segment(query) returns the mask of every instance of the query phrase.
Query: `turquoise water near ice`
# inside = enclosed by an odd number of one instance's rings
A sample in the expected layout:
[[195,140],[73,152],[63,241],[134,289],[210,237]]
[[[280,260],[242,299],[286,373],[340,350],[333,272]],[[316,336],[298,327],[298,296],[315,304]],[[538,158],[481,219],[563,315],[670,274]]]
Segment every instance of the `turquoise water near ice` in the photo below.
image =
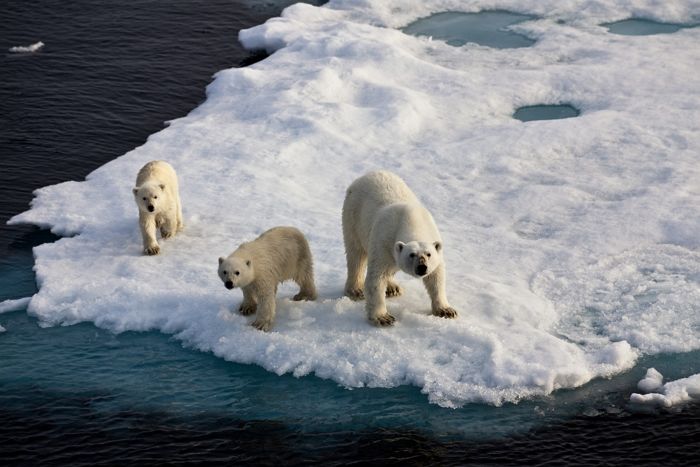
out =
[[534,44],[535,40],[509,30],[508,27],[534,18],[533,16],[518,14],[506,11],[495,10],[476,13],[442,12],[420,19],[402,29],[405,33],[420,36],[429,36],[439,40],[443,40],[453,46],[460,46],[470,42],[494,48],[510,48],[527,47]]
[[573,106],[564,104],[566,105],[538,105],[521,107],[517,109],[513,116],[514,118],[524,122],[530,121],[560,119],[576,117],[580,115],[580,111]]
[[686,24],[681,24],[663,23],[641,18],[633,18],[601,25],[605,27],[612,33],[622,35],[629,35],[638,36],[674,33],[684,28],[695,27],[698,25]]
[[[256,366],[227,362],[210,354],[182,347],[180,342],[157,332],[112,334],[87,323],[64,327],[40,328],[37,322],[24,311],[0,314],[0,323],[7,331],[0,334],[0,388],[0,404],[4,409],[21,408],[35,395],[52,393],[59,399],[67,394],[82,394],[90,398],[92,411],[104,414],[131,411],[165,413],[179,417],[224,416],[246,421],[264,420],[279,422],[298,431],[311,433],[376,429],[411,429],[440,440],[503,438],[579,415],[594,416],[603,413],[621,413],[628,410],[626,398],[649,366],[658,366],[668,380],[700,372],[700,352],[646,357],[631,371],[609,380],[596,380],[579,389],[556,392],[553,396],[499,407],[471,404],[459,409],[445,409],[429,403],[416,387],[345,389],[332,382],[312,376],[297,378],[290,375],[276,375]],[[2,264],[0,300],[30,295],[34,292],[31,255],[24,255]]]

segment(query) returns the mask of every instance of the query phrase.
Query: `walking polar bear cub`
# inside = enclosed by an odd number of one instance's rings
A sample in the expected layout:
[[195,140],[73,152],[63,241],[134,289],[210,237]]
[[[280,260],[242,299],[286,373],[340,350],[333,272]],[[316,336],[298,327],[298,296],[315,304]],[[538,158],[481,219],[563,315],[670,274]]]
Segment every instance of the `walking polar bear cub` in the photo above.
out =
[[161,251],[156,238],[156,232],[159,228],[163,240],[170,237],[183,229],[182,214],[177,176],[172,166],[164,161],[151,161],[144,165],[138,173],[135,187],[133,191],[136,203],[139,209],[139,223],[143,241],[144,253],[148,255],[156,255]]
[[[458,314],[448,303],[445,292],[445,272],[441,237],[430,213],[420,202],[401,178],[387,171],[370,172],[356,180],[348,188],[343,206],[342,221],[348,273],[345,289],[345,294],[352,299],[359,300],[366,297],[366,310],[370,321],[381,326],[393,325],[395,319],[386,309],[385,296],[399,296],[402,292],[400,286],[393,280],[393,276],[399,269],[412,276],[422,278],[431,300],[433,315],[454,319]],[[366,266],[366,278],[362,277]]]
[[241,244],[227,259],[220,256],[218,274],[227,289],[241,287],[243,294],[243,301],[238,311],[245,316],[257,312],[258,318],[253,322],[253,326],[260,330],[267,331],[272,327],[276,306],[275,300],[278,284],[287,280],[294,280],[300,287],[300,291],[292,300],[315,300],[317,295],[314,283],[312,259],[310,248],[304,234],[294,227],[275,227],[265,232],[253,241]]

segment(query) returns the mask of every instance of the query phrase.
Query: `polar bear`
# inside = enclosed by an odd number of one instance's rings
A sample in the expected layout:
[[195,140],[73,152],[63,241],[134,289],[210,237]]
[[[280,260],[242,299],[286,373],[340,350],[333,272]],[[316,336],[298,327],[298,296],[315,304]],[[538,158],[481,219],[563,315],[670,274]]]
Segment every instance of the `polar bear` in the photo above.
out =
[[[391,172],[378,171],[369,173],[354,181],[347,190],[342,213],[342,222],[348,273],[344,294],[355,301],[366,297],[366,310],[370,321],[381,326],[393,325],[395,318],[387,312],[385,297],[399,296],[402,292],[398,284],[393,281],[393,276],[399,269],[412,276],[422,278],[431,300],[433,315],[454,319],[458,314],[448,303],[445,291],[445,275],[442,240],[430,212],[424,207],[401,178]],[[366,278],[362,277],[366,266]]]
[[296,301],[303,300],[315,300],[317,295],[314,283],[312,257],[308,243],[303,233],[293,227],[275,227],[260,235],[257,239],[240,245],[228,258],[219,257],[218,273],[226,288],[231,289],[241,287],[243,294],[243,300],[238,311],[245,316],[257,312],[258,318],[251,324],[258,329],[266,332],[272,327],[276,307],[275,298],[278,284],[291,279],[301,287],[299,293],[292,298]]
[[136,203],[139,209],[139,223],[143,241],[144,253],[148,255],[156,255],[161,251],[156,239],[156,229],[160,230],[162,238],[169,238],[183,229],[182,215],[177,176],[172,166],[164,161],[151,161],[144,165],[137,174],[136,185],[133,191]]

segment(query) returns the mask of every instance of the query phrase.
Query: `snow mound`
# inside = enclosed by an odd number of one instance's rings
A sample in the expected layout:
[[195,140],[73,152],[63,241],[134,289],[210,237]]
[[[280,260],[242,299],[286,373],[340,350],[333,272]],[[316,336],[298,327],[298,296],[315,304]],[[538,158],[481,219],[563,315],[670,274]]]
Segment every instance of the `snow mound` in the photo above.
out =
[[[72,237],[34,248],[39,291],[27,307],[46,326],[88,321],[111,331],[158,330],[175,336],[187,345],[231,361],[256,364],[278,374],[315,375],[349,387],[419,386],[432,402],[452,408],[474,401],[497,405],[583,385],[593,378],[612,376],[633,366],[640,354],[700,349],[700,266],[699,165],[700,142],[697,52],[700,30],[688,29],[664,36],[632,37],[611,35],[600,24],[636,15],[664,21],[687,22],[694,14],[689,3],[648,1],[421,1],[332,1],[322,8],[300,3],[286,9],[282,16],[239,34],[244,46],[276,52],[250,68],[221,70],[208,88],[206,102],[135,149],[91,173],[84,182],[67,182],[37,190],[31,209],[13,218],[11,223],[32,223]],[[366,320],[362,304],[342,298],[345,270],[340,211],[346,187],[359,175],[383,168],[401,175],[435,217],[444,239],[448,297],[461,316],[455,320],[433,318],[422,283],[399,276],[406,294],[388,303],[398,322],[392,329],[375,329]],[[217,278],[217,258],[275,225],[295,225],[308,236],[314,258],[320,300],[310,303],[292,303],[293,287],[280,287],[274,332],[258,333],[236,312],[241,292],[229,293]],[[538,40],[531,48],[497,50],[471,44],[456,48],[439,41],[406,35],[397,29],[437,11],[475,11],[496,8],[542,17],[519,25],[517,30]],[[163,243],[160,257],[143,257],[131,189],[140,166],[152,159],[167,159],[179,173],[186,230]],[[582,110],[577,118],[524,123],[511,118],[518,106],[567,102]]]

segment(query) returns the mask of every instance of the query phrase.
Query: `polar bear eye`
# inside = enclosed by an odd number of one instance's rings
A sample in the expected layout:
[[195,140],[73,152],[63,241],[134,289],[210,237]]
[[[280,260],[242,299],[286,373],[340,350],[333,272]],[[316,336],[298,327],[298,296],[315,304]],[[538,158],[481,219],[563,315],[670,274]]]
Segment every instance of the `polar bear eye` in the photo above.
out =
[[426,255],[427,257],[431,257],[431,253],[427,253]]
[[222,273],[223,275],[227,275],[228,274],[227,271],[224,270]]
[[143,197],[143,200],[145,201],[148,199],[145,197]]
[[409,257],[411,258],[415,258],[416,256],[416,254],[414,253],[410,253]]
[[158,199],[158,196],[154,196],[154,199]]
[[234,275],[235,274],[237,276],[241,273],[239,271],[235,271]]

